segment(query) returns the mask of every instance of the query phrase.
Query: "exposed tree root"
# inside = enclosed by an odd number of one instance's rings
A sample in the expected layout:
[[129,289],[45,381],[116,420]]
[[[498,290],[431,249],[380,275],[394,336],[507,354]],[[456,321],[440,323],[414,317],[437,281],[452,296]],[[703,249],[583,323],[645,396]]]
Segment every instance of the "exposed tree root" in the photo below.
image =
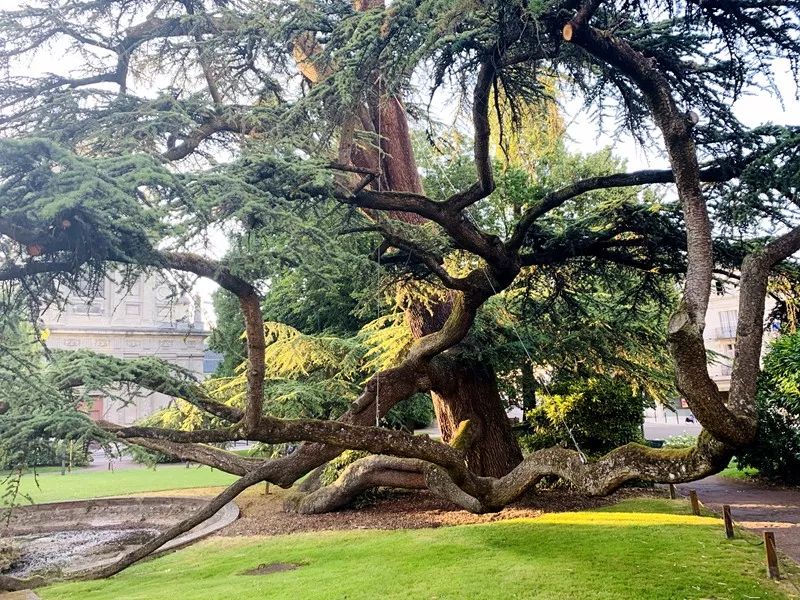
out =
[[516,501],[546,476],[557,476],[569,483],[576,492],[594,496],[608,495],[630,480],[643,480],[659,483],[678,483],[692,481],[720,471],[727,465],[732,455],[732,448],[715,441],[707,434],[702,434],[696,447],[677,450],[659,450],[633,443],[618,448],[597,460],[585,464],[577,452],[562,448],[548,448],[531,454],[509,474],[501,478],[473,477],[459,483],[445,468],[427,461],[378,455],[363,458],[349,466],[334,483],[309,493],[297,492],[286,504],[287,510],[303,513],[321,513],[339,509],[367,489],[378,487],[417,489],[425,487],[433,493],[473,513],[495,512]]

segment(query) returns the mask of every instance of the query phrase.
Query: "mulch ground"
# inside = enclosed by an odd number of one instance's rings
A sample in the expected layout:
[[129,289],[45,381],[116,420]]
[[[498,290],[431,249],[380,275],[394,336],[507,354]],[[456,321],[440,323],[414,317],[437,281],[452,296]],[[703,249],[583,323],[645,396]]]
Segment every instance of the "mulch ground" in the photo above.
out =
[[416,529],[490,522],[509,519],[538,517],[545,513],[584,510],[610,505],[631,497],[667,497],[664,489],[626,488],[604,498],[576,496],[557,492],[537,493],[498,512],[480,515],[472,514],[427,492],[385,492],[361,504],[359,508],[318,515],[300,515],[283,511],[284,494],[280,492],[265,495],[262,487],[259,493],[254,489],[236,499],[241,511],[241,518],[217,534],[224,536],[273,535],[326,530],[380,529]]

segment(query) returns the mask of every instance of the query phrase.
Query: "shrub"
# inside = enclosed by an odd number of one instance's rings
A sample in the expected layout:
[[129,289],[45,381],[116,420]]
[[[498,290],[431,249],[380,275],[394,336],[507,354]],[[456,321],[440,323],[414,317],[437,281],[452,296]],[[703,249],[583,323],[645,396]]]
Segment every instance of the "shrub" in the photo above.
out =
[[416,429],[428,427],[431,423],[435,415],[430,395],[426,394],[416,394],[406,400],[399,403],[390,410],[386,415],[383,420],[384,425],[393,429],[403,429],[409,431]]
[[697,435],[689,434],[678,435],[672,436],[666,439],[663,446],[665,448],[672,448],[676,449],[689,448],[695,446],[697,442]]
[[[87,446],[82,443],[70,441],[40,440],[28,446],[24,459],[24,466],[29,467],[61,466],[63,460],[64,464],[74,467],[86,467],[90,461],[90,457]],[[0,452],[0,470],[10,470],[16,468],[23,461],[17,456]]]
[[641,426],[644,402],[642,397],[634,393],[628,383],[612,378],[590,378],[552,387],[553,394],[538,397],[538,406],[527,414],[531,433],[521,437],[520,442],[524,448],[531,451],[555,445],[570,447],[575,446],[566,428],[569,427],[581,450],[588,455],[599,455],[630,442],[642,442]]
[[737,461],[739,468],[752,467],[757,469],[762,476],[794,484],[800,483],[800,332],[782,336],[774,341],[764,359],[764,367],[760,377],[757,398],[758,422],[758,435],[756,443],[745,451],[740,452]]
[[758,395],[758,439],[753,446],[741,452],[736,465],[741,469],[748,467],[754,467],[762,476],[793,484],[800,484],[800,413],[789,411],[780,398]]

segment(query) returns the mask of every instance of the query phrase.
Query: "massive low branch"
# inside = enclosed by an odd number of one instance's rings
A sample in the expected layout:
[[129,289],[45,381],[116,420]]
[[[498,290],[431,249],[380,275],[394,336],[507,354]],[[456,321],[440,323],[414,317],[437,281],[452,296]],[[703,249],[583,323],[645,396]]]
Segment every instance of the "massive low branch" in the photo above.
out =
[[179,442],[174,442],[150,438],[129,437],[124,440],[129,443],[137,445],[187,461],[209,466],[225,472],[240,476],[245,475],[263,464],[263,459],[244,457],[216,447],[203,444]]
[[440,465],[451,471],[456,478],[463,480],[468,477],[462,451],[424,436],[415,436],[401,431],[344,423],[340,421],[328,421],[309,419],[281,419],[265,416],[255,428],[245,434],[237,427],[209,430],[183,431],[162,428],[136,426],[124,427],[101,421],[99,425],[123,440],[141,439],[180,443],[218,443],[244,439],[272,444],[305,441],[327,444],[342,449],[362,450],[377,454],[389,454],[400,457],[423,459]]
[[595,461],[586,463],[576,451],[555,447],[534,452],[503,478],[477,478],[469,481],[469,488],[453,478],[451,470],[434,462],[417,459],[403,459],[386,456],[371,456],[355,462],[346,469],[334,484],[307,494],[298,491],[287,503],[287,508],[304,513],[318,513],[337,509],[368,488],[386,485],[419,490],[423,483],[431,492],[475,513],[498,511],[518,499],[545,477],[556,476],[568,483],[576,492],[592,495],[607,495],[627,482],[637,479],[656,482],[677,483],[695,480],[719,471],[730,462],[732,448],[716,441],[704,431],[695,447],[678,450],[659,450],[636,444],[630,444],[616,449]]

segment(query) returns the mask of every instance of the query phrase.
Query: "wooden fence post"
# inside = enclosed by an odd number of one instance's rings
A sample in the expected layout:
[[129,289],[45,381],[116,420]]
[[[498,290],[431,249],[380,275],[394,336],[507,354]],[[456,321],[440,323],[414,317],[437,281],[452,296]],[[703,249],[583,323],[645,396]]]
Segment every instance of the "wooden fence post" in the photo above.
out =
[[773,579],[780,579],[780,575],[775,541],[774,532],[770,531],[765,531],[763,535],[767,561],[768,575]]
[[677,497],[676,489],[674,484],[670,483],[669,486],[669,495],[671,500],[675,500]]
[[700,509],[699,502],[696,490],[690,490],[690,498],[692,510],[693,515],[698,516],[700,515]]
[[723,515],[726,535],[727,539],[732,539],[735,537],[732,517],[731,514],[731,509],[729,505],[723,505]]

